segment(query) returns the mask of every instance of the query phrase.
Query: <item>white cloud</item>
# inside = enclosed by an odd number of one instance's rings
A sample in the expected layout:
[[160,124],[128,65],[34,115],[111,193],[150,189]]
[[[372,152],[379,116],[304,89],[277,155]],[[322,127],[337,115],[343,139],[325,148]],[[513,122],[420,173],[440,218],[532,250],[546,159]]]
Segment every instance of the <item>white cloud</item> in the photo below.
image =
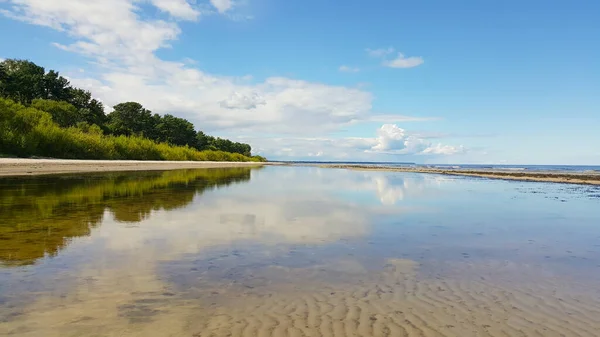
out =
[[163,11],[164,11],[175,17],[188,20],[193,20],[197,19],[200,14],[200,12],[192,7],[186,0],[151,0],[152,4]]
[[339,71],[341,72],[354,73],[358,72],[361,70],[357,67],[352,67],[344,65],[343,65],[339,67]]
[[424,63],[423,57],[407,57],[402,53],[398,53],[396,58],[390,59],[386,56],[393,54],[395,51],[395,49],[391,47],[388,48],[374,49],[366,49],[367,53],[372,57],[380,58],[384,59],[382,65],[387,67],[394,68],[410,68],[418,66]]
[[357,122],[380,122],[388,124],[390,123],[392,124],[396,123],[409,122],[435,121],[442,119],[438,117],[421,117],[411,116],[392,114],[378,114],[376,115],[372,115],[363,117],[359,120],[354,121]]
[[400,128],[393,124],[384,124],[377,132],[378,135],[377,140],[377,144],[372,147],[372,150],[377,151],[388,151],[394,149],[400,149],[400,150],[405,148],[405,141],[407,137],[405,130]]
[[136,5],[137,1],[131,0],[106,0],[101,2],[97,1],[75,0],[8,0],[14,5],[10,14],[15,18],[34,24],[50,27],[67,33],[77,41],[70,45],[56,45],[66,50],[82,53],[97,58],[103,58],[109,60],[121,59],[130,63],[147,62],[152,57],[152,53],[159,48],[168,46],[168,41],[176,38],[180,31],[175,23],[157,19],[141,20],[136,13],[140,10]]
[[373,49],[367,48],[366,50],[368,54],[372,57],[376,57],[380,58],[388,55],[393,53],[395,50],[394,48],[390,47],[388,48]]
[[419,154],[442,155],[450,155],[459,153],[465,151],[462,146],[458,147],[447,145],[437,144],[433,144],[422,138],[409,134],[403,129],[394,124],[384,124],[377,132],[376,144],[369,150],[377,153],[400,154]]
[[435,144],[435,145],[429,147],[425,150],[422,152],[425,154],[432,154],[451,155],[465,152],[465,150],[463,146],[462,145],[457,147],[453,146],[439,144]]
[[[100,68],[99,75],[90,78],[94,72],[66,74],[74,85],[84,87],[89,90],[109,107],[124,101],[139,101],[154,112],[176,114],[186,118],[210,132],[218,129],[235,128],[239,133],[274,131],[281,133],[305,133],[314,134],[339,128],[343,124],[371,115],[372,94],[362,90],[278,77],[271,77],[259,83],[250,84],[246,78],[227,77],[208,74],[196,68],[187,59],[180,62],[165,61],[158,58],[155,53],[177,38],[180,31],[178,23],[140,15],[139,0],[107,0],[101,3],[84,0],[9,0],[13,5],[11,15],[25,21],[64,31],[76,40],[73,44],[55,45],[67,51],[80,53],[92,58]],[[189,8],[180,1],[156,0],[153,4],[181,19]],[[223,11],[232,5],[228,2],[213,3]]]
[[410,68],[418,66],[424,63],[424,61],[422,57],[405,57],[402,53],[398,53],[398,55],[396,59],[384,61],[384,65],[388,67],[395,68]]
[[453,155],[466,152],[465,147],[431,143],[425,139],[403,129],[394,124],[384,124],[376,131],[377,137],[342,137],[338,138],[326,137],[269,138],[255,137],[241,137],[242,141],[250,141],[254,146],[255,151],[270,158],[275,158],[283,160],[297,158],[307,158],[314,157],[317,152],[321,160],[340,160],[349,159],[361,161],[375,161],[385,159],[387,155]]
[[210,0],[211,4],[216,8],[219,13],[224,13],[231,9],[234,5],[232,0]]
[[229,109],[235,109],[248,110],[257,108],[257,106],[266,104],[266,102],[262,96],[255,92],[250,92],[246,94],[238,92],[234,92],[229,98],[225,100],[220,102],[221,107]]

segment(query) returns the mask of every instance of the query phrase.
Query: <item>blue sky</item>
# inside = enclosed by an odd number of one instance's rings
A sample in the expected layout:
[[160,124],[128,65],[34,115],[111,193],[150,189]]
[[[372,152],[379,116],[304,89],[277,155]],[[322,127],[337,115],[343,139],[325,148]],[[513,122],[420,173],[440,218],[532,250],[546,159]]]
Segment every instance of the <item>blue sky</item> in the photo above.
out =
[[26,58],[67,75],[73,84],[90,90],[109,107],[122,101],[137,100],[151,110],[186,117],[207,133],[248,141],[255,151],[272,159],[412,161],[431,163],[581,164],[600,164],[600,58],[600,4],[596,1],[430,1],[345,1],[205,0],[0,0],[0,31],[11,34],[0,34],[0,58]]

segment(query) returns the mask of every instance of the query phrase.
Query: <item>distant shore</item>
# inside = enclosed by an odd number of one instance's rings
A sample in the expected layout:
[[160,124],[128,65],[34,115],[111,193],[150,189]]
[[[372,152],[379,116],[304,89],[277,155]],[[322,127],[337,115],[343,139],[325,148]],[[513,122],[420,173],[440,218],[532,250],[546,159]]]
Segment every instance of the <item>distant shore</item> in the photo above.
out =
[[264,164],[259,162],[214,162],[192,161],[141,161],[125,160],[121,161],[109,160],[73,160],[51,159],[31,159],[9,158],[0,158],[0,176],[22,176],[67,173],[102,172],[125,171],[169,170],[181,169],[204,168],[254,167],[260,166]]
[[314,164],[310,165],[326,168],[332,168],[358,170],[408,172],[436,174],[477,177],[495,179],[544,182],[563,183],[577,184],[600,185],[600,172],[596,173],[579,172],[551,171],[511,171],[488,169],[446,169],[419,167],[370,166],[370,165],[351,164]]

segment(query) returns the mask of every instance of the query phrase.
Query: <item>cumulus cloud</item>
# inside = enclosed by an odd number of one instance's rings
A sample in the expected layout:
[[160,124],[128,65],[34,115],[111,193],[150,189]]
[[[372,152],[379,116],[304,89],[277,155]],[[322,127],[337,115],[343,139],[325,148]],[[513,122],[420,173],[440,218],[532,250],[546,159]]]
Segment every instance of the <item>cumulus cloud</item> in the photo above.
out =
[[403,129],[394,124],[386,124],[377,130],[376,144],[371,147],[370,151],[382,153],[395,154],[424,154],[447,155],[455,154],[465,151],[462,146],[458,147],[447,145],[437,144],[433,144],[424,139],[408,133]]
[[260,94],[253,92],[246,94],[238,92],[234,92],[229,98],[225,100],[220,102],[221,107],[229,109],[237,109],[248,110],[257,108],[257,106],[266,104],[266,102]]
[[465,148],[462,145],[457,147],[453,146],[439,144],[435,144],[435,145],[429,147],[422,152],[425,154],[432,154],[451,155],[465,152]]
[[210,0],[211,4],[216,8],[219,13],[224,13],[231,9],[234,5],[232,0]]
[[341,65],[339,69],[340,72],[355,73],[360,71],[361,70],[357,67],[352,67],[344,65]]
[[405,130],[400,128],[395,125],[391,124],[386,124],[381,127],[377,132],[378,135],[377,140],[377,144],[372,147],[372,150],[377,151],[388,151],[394,149],[400,150],[405,148],[405,141],[407,137]]
[[407,57],[402,53],[397,53],[397,57],[389,60],[388,56],[394,53],[395,49],[391,47],[388,48],[374,49],[366,49],[367,53],[372,57],[380,58],[384,59],[382,63],[383,66],[393,68],[410,68],[418,66],[424,63],[423,57]]
[[424,63],[424,61],[422,57],[405,57],[402,53],[398,53],[398,55],[395,59],[384,61],[384,65],[388,67],[395,68],[410,68],[418,66]]
[[467,151],[463,146],[456,146],[437,143],[433,143],[393,124],[383,124],[376,132],[376,137],[342,137],[338,138],[326,137],[294,137],[278,138],[242,137],[241,140],[250,141],[254,146],[254,150],[261,154],[280,159],[303,158],[309,158],[318,153],[321,160],[345,160],[349,159],[363,161],[382,160],[387,155],[422,155],[437,156],[461,154]]
[[161,10],[166,12],[175,17],[183,19],[192,20],[197,19],[200,14],[200,12],[192,7],[186,0],[152,0],[152,4]]

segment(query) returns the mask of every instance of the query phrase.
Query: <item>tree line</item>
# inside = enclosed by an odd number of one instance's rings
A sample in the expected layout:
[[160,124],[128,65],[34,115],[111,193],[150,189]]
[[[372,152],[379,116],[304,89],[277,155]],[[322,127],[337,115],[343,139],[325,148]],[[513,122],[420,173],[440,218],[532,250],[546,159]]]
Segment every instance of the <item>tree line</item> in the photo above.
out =
[[211,136],[196,130],[193,124],[187,120],[168,114],[162,116],[144,108],[142,104],[135,102],[126,102],[115,105],[112,112],[106,114],[103,104],[92,96],[89,91],[73,87],[70,82],[56,71],[50,70],[46,72],[45,68],[27,60],[8,59],[0,62],[0,98],[8,99],[34,109],[50,114],[52,121],[62,128],[76,128],[85,132],[113,136],[138,137],[147,139],[154,142],[187,147],[201,151],[220,151],[240,154],[244,156],[251,156],[251,145]]

